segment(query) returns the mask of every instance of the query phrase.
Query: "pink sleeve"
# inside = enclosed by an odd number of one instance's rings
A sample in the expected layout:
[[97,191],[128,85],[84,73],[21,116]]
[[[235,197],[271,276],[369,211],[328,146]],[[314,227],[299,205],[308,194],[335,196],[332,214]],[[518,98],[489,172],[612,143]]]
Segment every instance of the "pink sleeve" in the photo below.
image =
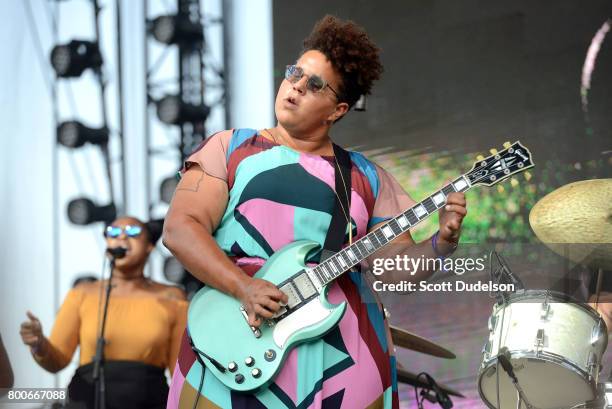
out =
[[379,182],[378,193],[374,206],[372,217],[370,224],[371,226],[396,216],[401,212],[406,210],[411,207],[416,203],[391,174],[380,167],[376,164],[376,168]]
[[225,130],[215,134],[204,140],[196,150],[187,158],[181,171],[181,174],[195,165],[199,166],[206,174],[223,180],[227,182],[227,156],[228,148],[233,132],[232,130]]

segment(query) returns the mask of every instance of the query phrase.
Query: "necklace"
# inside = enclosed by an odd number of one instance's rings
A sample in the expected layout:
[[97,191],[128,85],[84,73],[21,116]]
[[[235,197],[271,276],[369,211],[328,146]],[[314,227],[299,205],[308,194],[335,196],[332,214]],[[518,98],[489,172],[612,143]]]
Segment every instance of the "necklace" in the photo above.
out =
[[267,129],[263,129],[263,132],[265,132],[272,137],[272,138],[275,143],[280,145],[280,144],[277,140],[274,134],[271,132],[266,128]]

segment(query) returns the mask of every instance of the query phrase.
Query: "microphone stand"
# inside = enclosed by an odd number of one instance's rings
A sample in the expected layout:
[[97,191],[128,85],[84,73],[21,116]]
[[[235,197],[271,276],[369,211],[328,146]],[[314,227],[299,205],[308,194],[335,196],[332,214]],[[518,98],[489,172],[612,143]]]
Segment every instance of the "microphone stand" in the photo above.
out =
[[95,409],[106,409],[105,394],[104,360],[104,350],[105,342],[104,335],[111,289],[114,269],[117,256],[111,253],[110,266],[110,274],[106,289],[106,295],[101,325],[99,334],[96,345],[96,353],[94,357],[93,377],[95,392],[94,405]]

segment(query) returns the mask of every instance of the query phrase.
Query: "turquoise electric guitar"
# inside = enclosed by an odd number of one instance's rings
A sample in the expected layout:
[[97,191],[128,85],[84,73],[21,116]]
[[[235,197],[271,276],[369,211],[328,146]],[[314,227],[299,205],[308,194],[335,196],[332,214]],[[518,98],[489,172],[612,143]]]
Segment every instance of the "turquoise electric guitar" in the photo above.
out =
[[195,350],[210,372],[228,387],[236,391],[251,392],[265,386],[271,382],[280,369],[290,350],[298,344],[322,337],[340,321],[347,307],[346,302],[334,306],[327,300],[327,293],[330,283],[364,259],[444,206],[447,195],[453,192],[464,192],[476,185],[491,186],[515,174],[532,167],[531,152],[518,142],[504,144],[505,149],[476,162],[470,171],[451,182],[429,197],[379,227],[314,267],[306,267],[305,261],[310,253],[320,250],[320,245],[313,241],[303,240],[292,243],[275,252],[254,277],[270,281],[288,296],[288,303],[271,319],[265,321],[259,328],[249,327],[246,311],[238,300],[210,287],[204,287],[192,299],[188,314],[188,328]]

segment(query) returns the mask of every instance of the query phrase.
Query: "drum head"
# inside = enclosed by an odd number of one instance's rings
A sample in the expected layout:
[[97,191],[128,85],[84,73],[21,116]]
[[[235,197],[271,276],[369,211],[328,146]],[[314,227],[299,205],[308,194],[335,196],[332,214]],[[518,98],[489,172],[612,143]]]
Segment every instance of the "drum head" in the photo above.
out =
[[[594,399],[596,393],[592,385],[585,379],[585,375],[560,362],[554,362],[543,360],[539,358],[513,358],[511,361],[520,386],[530,404],[540,409],[553,409],[572,406]],[[505,409],[516,409],[518,400],[517,392],[509,377],[499,364],[499,407],[497,403],[497,385],[498,377],[496,373],[497,368],[496,361],[492,360],[481,372],[479,379],[479,390],[481,397],[490,408]]]

